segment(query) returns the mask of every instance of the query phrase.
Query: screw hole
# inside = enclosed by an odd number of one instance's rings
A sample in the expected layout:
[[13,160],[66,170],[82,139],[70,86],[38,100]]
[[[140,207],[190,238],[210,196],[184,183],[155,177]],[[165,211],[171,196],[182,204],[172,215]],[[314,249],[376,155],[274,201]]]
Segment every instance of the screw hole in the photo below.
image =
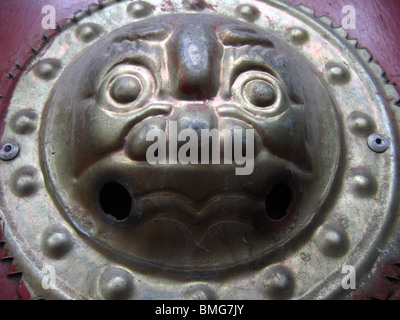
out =
[[114,182],[111,182],[104,185],[100,191],[99,196],[99,200],[101,207],[105,214],[114,218],[115,220],[120,221],[124,220],[129,217],[132,210],[132,199],[129,192],[125,187],[118,183]]
[[275,220],[279,220],[285,217],[288,209],[292,201],[292,191],[290,187],[284,184],[279,184],[274,186],[265,199],[265,203],[267,215],[270,219]]
[[382,153],[385,152],[388,148],[389,147],[389,143],[388,139],[383,136],[379,134],[373,134],[369,136],[368,141],[368,145],[371,150],[378,153]]
[[18,155],[20,150],[18,144],[9,142],[5,142],[5,143],[1,145],[0,150],[0,159],[4,161],[7,161],[12,160]]

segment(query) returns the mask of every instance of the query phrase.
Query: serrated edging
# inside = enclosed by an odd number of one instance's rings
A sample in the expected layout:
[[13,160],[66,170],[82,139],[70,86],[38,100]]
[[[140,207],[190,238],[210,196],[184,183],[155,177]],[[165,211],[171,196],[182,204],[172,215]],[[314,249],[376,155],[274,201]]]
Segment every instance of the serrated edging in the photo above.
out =
[[386,101],[392,105],[396,109],[393,109],[398,113],[400,119],[400,92],[397,90],[395,85],[390,81],[389,84],[387,80],[391,81],[384,75],[386,74],[382,67],[374,60],[372,55],[367,48],[358,48],[358,39],[354,38],[349,38],[348,31],[341,26],[339,27],[332,27],[332,21],[329,17],[323,16],[317,17],[314,10],[310,8],[303,4],[299,4],[301,5],[294,6],[304,13],[318,20],[346,42],[353,49],[353,53],[357,54],[364,61],[366,65],[378,79],[380,79],[382,87],[386,94]]

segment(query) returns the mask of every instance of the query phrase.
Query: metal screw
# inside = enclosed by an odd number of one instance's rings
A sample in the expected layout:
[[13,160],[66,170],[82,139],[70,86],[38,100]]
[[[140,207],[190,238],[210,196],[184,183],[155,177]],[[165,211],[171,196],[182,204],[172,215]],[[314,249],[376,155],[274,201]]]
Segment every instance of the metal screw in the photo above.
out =
[[0,150],[0,159],[4,161],[8,161],[14,159],[19,153],[20,149],[18,144],[11,142],[7,142],[3,144]]
[[368,145],[371,150],[378,153],[382,153],[386,151],[389,147],[389,142],[387,138],[379,134],[375,134],[377,133],[370,135],[368,139]]

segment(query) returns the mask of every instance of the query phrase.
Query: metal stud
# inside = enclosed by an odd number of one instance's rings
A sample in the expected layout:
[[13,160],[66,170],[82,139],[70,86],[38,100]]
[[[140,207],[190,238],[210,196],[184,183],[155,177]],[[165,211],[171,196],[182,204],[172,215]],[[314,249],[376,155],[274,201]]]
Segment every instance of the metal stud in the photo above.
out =
[[353,190],[354,194],[358,196],[358,197],[365,198],[369,197],[375,194],[377,190],[377,184],[375,178],[367,170],[363,168],[360,168],[355,170],[354,169],[352,177],[350,181],[352,190]]
[[333,84],[340,85],[348,83],[350,79],[350,74],[346,67],[338,63],[335,63],[331,62],[326,65],[327,73],[328,80]]
[[105,270],[102,274],[100,278],[100,290],[102,295],[105,299],[112,300],[126,300],[132,297],[134,290],[133,278],[131,274],[127,271],[123,269],[119,268],[110,268]]
[[340,257],[344,255],[348,251],[349,245],[349,238],[346,231],[341,226],[335,225],[328,225],[323,228],[320,233],[318,241],[318,245],[320,249],[323,254],[329,257]]
[[21,197],[25,197],[30,196],[36,193],[40,186],[40,182],[38,172],[36,168],[30,166],[26,166],[17,170],[13,175],[11,179],[11,190],[16,196]]
[[143,1],[136,1],[132,2],[128,5],[127,10],[130,15],[135,18],[142,18],[147,16],[151,14],[152,10],[153,10],[151,5],[147,2]]
[[309,34],[304,29],[297,27],[292,27],[294,28],[289,28],[287,32],[289,37],[289,38],[293,44],[297,45],[301,45],[305,43],[309,40]]
[[88,43],[92,41],[100,35],[103,31],[101,27],[99,25],[91,23],[87,23],[79,26],[76,30],[76,34],[78,38],[84,42]]
[[34,74],[38,77],[44,80],[50,80],[55,78],[61,68],[61,62],[57,59],[46,59],[41,61],[35,66],[34,70]]
[[371,118],[367,115],[361,112],[357,111],[354,111],[350,116],[348,120],[350,132],[357,136],[363,137],[367,137],[368,136],[375,130],[375,125]]
[[253,22],[259,18],[260,14],[260,13],[259,9],[251,5],[245,4],[244,4],[237,6],[237,7],[235,11],[238,16],[249,22]]
[[389,140],[384,136],[380,134],[374,133],[375,134],[371,134],[368,138],[368,145],[371,150],[377,153],[382,153],[386,151],[389,147]]
[[52,225],[47,227],[42,236],[42,248],[45,255],[51,258],[55,259],[59,259],[65,256],[70,250],[73,246],[73,242],[69,233],[65,228],[57,225]]
[[268,298],[273,299],[278,299],[280,300],[285,299],[289,299],[293,295],[295,288],[295,280],[293,275],[291,271],[287,267],[281,266],[276,266],[268,270],[265,276],[264,287],[265,292]]
[[19,145],[15,142],[7,141],[3,143],[0,150],[0,159],[4,161],[8,161],[12,160],[18,156],[20,150]]

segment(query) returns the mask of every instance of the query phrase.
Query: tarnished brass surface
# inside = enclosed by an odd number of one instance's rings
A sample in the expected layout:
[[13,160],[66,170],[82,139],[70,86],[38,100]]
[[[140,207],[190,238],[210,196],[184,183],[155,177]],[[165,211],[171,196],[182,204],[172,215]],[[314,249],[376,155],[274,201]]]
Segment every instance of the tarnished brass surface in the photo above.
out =
[[[56,298],[125,298],[129,299],[186,298],[264,299],[348,297],[350,293],[342,288],[342,267],[349,264],[356,268],[360,284],[396,231],[398,206],[398,112],[391,103],[396,95],[394,89],[383,86],[365,51],[357,51],[341,29],[334,30],[302,8],[294,8],[281,1],[158,1],[112,2],[90,15],[81,14],[34,60],[19,82],[12,100],[2,145],[19,147],[13,158],[4,150],[6,159],[1,164],[1,206],[15,250],[26,275],[25,281],[36,294]],[[254,141],[254,155],[249,172],[241,161],[226,162],[225,137],[217,140],[220,147],[219,162],[215,163],[212,150],[204,156],[200,147],[205,143],[201,130],[226,131],[233,142],[238,131],[254,130],[254,137],[242,135],[242,153]],[[199,141],[198,164],[177,162],[172,151],[183,146],[186,141],[175,141],[173,136],[191,128]],[[154,129],[165,133],[166,163],[151,164],[146,153],[154,143],[145,138]],[[57,289],[44,290],[40,285],[41,273],[45,265],[53,265],[57,275]]]
[[[55,197],[78,230],[90,237],[112,252],[157,265],[190,270],[213,270],[254,261],[286,243],[311,221],[326,198],[338,164],[340,145],[339,126],[334,103],[321,76],[315,76],[315,72],[306,60],[270,34],[247,23],[209,14],[171,14],[130,24],[107,35],[84,51],[67,67],[55,85],[47,102],[41,135],[43,152],[42,165],[48,176]],[[147,131],[156,128],[168,133],[172,121],[176,122],[178,133],[186,128],[205,129],[255,129],[255,168],[250,175],[235,175],[235,165],[211,164],[171,164],[151,166],[146,162],[146,151],[154,142],[145,140]],[[106,215],[101,205],[102,187],[111,183],[118,183],[125,187],[132,199],[132,209],[128,217],[120,221]],[[280,219],[269,218],[267,196],[279,184],[289,198]],[[270,106],[260,107],[251,103],[251,98],[263,96],[247,88],[255,81],[271,86],[277,97]],[[123,86],[131,92],[140,87],[127,102],[116,99],[115,86]],[[271,203],[279,207],[279,193]],[[126,79],[134,79],[134,83],[117,83]]]

